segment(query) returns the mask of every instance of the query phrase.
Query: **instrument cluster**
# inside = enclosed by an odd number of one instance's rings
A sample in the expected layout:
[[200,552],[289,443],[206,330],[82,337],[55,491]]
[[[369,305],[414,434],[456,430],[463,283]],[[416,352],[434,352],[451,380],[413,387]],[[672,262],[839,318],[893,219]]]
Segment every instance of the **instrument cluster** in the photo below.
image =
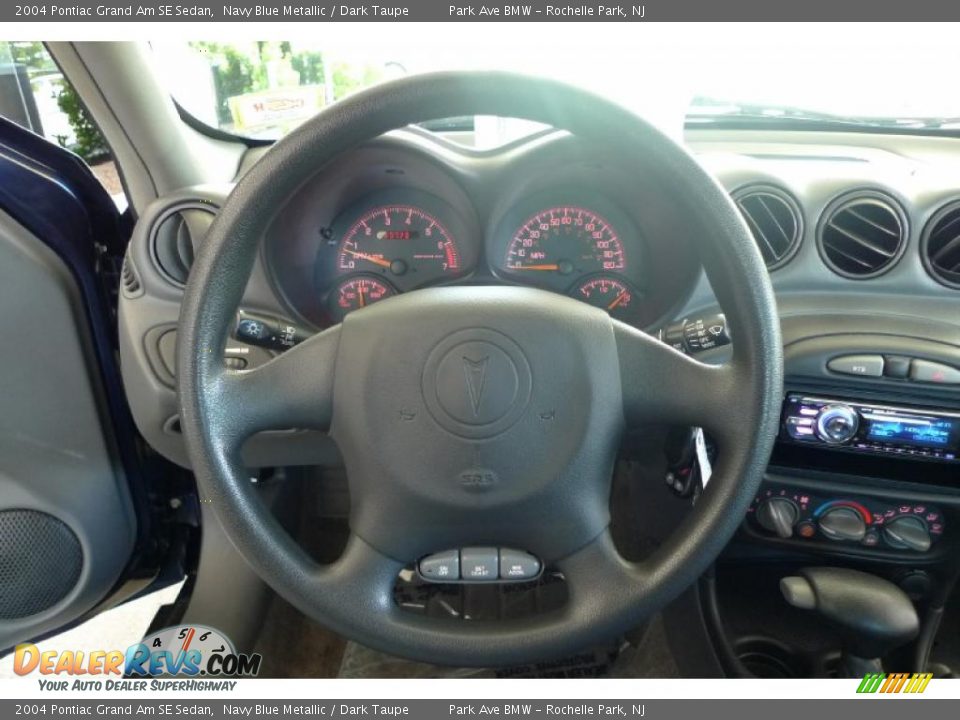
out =
[[416,190],[399,188],[371,193],[341,212],[330,226],[330,240],[318,250],[315,273],[317,291],[331,323],[341,322],[346,315],[396,295],[436,285],[464,282],[527,285],[569,296],[595,306],[626,322],[634,322],[643,299],[643,263],[644,247],[633,224],[613,202],[600,197],[570,197],[571,191],[546,192],[523,198],[503,215],[486,242],[478,242],[456,210],[437,196]]
[[320,329],[340,322],[348,315],[401,294],[445,285],[522,285],[561,294],[601,308],[617,319],[646,330],[667,318],[690,294],[701,272],[689,239],[679,234],[655,197],[662,189],[652,187],[640,169],[625,166],[619,158],[601,154],[571,135],[555,134],[484,154],[452,145],[434,134],[403,132],[358,147],[305,183],[275,217],[264,241],[264,265],[275,292],[296,320]]

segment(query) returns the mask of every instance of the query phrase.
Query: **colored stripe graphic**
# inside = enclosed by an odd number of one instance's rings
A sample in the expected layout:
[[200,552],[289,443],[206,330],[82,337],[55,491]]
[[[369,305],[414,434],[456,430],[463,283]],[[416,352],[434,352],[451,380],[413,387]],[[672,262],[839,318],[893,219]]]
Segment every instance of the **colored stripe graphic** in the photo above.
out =
[[881,673],[867,673],[857,688],[856,693],[867,694],[879,693],[883,694],[902,693],[916,694],[923,693],[932,678],[932,673],[893,673],[889,674]]

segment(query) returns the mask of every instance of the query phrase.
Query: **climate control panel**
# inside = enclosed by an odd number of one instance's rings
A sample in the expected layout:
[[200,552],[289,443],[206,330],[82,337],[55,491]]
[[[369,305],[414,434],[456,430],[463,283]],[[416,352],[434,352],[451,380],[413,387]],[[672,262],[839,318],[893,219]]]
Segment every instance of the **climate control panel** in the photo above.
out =
[[860,497],[836,497],[818,496],[807,491],[786,487],[769,487],[762,490],[749,508],[747,521],[751,527],[764,535],[786,539],[791,538],[800,541],[822,541],[895,551],[925,553],[943,536],[945,523],[941,509],[927,503],[897,502]]

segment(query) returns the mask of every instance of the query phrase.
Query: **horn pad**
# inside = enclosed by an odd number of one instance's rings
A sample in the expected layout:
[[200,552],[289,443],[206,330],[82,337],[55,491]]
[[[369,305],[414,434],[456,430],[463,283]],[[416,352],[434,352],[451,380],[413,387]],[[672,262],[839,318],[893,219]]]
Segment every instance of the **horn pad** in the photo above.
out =
[[508,429],[522,416],[530,399],[532,380],[530,364],[520,347],[504,334],[486,328],[471,328],[455,332],[436,345],[427,360],[422,379],[422,389],[425,404],[435,421],[453,434],[467,438],[481,438],[490,437]]

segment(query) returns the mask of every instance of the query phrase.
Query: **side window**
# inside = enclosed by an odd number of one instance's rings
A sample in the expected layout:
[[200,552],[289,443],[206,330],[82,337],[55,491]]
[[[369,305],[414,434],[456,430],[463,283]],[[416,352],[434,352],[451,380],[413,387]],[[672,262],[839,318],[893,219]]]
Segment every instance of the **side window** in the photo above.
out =
[[60,71],[42,42],[12,41],[0,41],[0,115],[77,154],[86,161],[100,182],[121,208],[127,206],[117,169],[104,138],[86,111],[75,91]]

